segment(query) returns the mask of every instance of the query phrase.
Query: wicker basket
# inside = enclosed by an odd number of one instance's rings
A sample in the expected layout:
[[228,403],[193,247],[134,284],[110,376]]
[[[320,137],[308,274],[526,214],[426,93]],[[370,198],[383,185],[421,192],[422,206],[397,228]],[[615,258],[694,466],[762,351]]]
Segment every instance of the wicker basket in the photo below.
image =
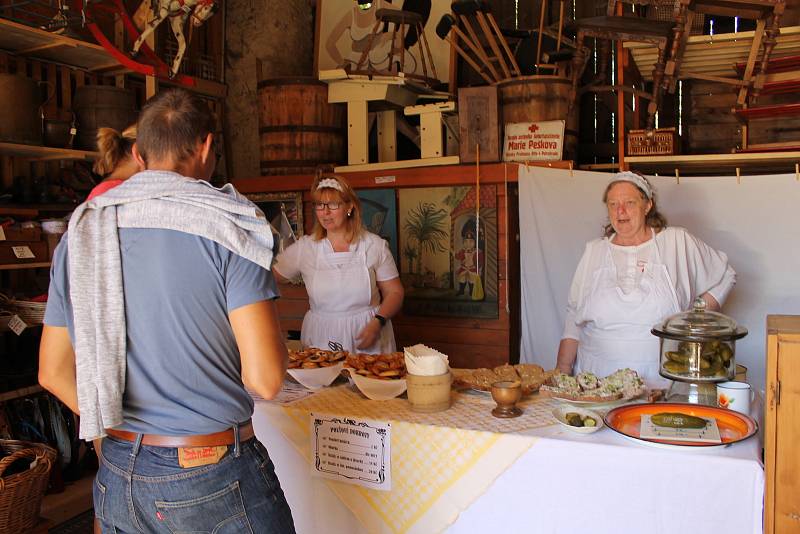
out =
[[675,155],[680,153],[680,139],[675,128],[663,128],[649,132],[646,130],[629,130],[627,138],[627,155],[633,156]]
[[[33,527],[38,521],[41,501],[47,487],[50,471],[55,462],[57,454],[54,449],[43,444],[12,440],[0,440],[0,449],[9,455],[0,460],[0,534],[17,534]],[[5,476],[6,469],[18,459],[31,459],[31,467],[20,473]]]

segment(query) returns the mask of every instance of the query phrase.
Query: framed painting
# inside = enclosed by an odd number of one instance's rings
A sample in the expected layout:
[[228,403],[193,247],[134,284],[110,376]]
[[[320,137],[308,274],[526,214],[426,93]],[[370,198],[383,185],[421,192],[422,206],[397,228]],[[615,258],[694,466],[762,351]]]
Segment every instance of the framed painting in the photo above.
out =
[[245,196],[259,207],[264,212],[267,219],[277,231],[281,232],[282,221],[280,216],[283,211],[292,233],[298,239],[303,233],[303,209],[302,192],[290,192],[288,193],[256,193],[246,194]]
[[498,318],[498,236],[496,186],[458,186],[411,189],[400,189],[399,194],[399,268],[405,291],[404,312],[411,315],[436,315],[440,316]]
[[[435,28],[445,13],[449,13],[451,0],[374,0],[370,3],[362,3],[355,0],[317,0],[315,47],[315,71],[343,68],[348,66],[354,69],[367,46],[376,23],[376,12],[381,9],[402,9],[420,14],[423,18],[425,35],[439,80],[447,84],[450,74],[450,44],[436,36]],[[416,31],[412,30],[404,36],[394,32],[394,23],[388,23],[377,29],[364,69],[389,70],[389,54],[393,39],[397,39],[397,48],[404,47],[404,73],[423,75],[423,67],[419,54],[421,49]],[[426,66],[430,77],[430,65]]]
[[362,205],[362,221],[365,228],[369,231],[387,240],[396,264],[399,260],[398,253],[397,218],[397,211],[396,194],[394,189],[369,189],[356,191]]

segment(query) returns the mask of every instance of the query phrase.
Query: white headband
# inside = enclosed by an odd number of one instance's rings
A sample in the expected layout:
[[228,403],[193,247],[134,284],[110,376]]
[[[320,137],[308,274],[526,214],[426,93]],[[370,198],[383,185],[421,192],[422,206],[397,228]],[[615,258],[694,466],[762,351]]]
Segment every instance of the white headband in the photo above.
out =
[[332,178],[324,178],[317,184],[316,191],[325,188],[331,188],[336,190],[342,193],[344,193],[343,187],[336,179]]
[[651,200],[653,196],[653,188],[645,178],[635,173],[629,171],[625,171],[615,174],[612,178],[610,183],[613,183],[621,181],[629,182],[635,185],[642,190],[648,199]]

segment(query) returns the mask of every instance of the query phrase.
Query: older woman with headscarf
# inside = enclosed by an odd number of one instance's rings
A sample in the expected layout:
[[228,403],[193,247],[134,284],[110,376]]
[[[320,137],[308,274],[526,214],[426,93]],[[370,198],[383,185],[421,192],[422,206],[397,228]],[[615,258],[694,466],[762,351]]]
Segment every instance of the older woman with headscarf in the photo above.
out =
[[654,189],[643,176],[631,171],[615,174],[602,197],[608,211],[609,223],[605,229],[605,236],[588,243],[575,273],[569,295],[564,334],[559,346],[557,368],[564,373],[591,372],[601,377],[625,367],[634,368],[651,387],[665,385],[659,374],[658,339],[650,333],[652,327],[669,316],[689,308],[698,296],[706,302],[706,309],[719,310],[735,283],[735,274],[725,254],[710,247],[683,228],[667,226],[665,218],[657,211]]

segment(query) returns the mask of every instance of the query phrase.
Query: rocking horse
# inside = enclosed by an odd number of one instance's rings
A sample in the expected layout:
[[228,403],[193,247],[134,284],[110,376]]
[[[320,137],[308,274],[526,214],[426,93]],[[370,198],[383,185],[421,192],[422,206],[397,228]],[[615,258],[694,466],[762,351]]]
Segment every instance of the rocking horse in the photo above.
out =
[[178,43],[178,50],[168,73],[170,80],[176,76],[186,50],[187,42],[184,33],[184,29],[187,19],[191,18],[192,27],[199,27],[217,11],[218,6],[216,0],[153,0],[153,8],[154,18],[148,22],[146,27],[134,44],[130,55],[135,58],[144,42],[164,20],[169,19],[171,30]]

